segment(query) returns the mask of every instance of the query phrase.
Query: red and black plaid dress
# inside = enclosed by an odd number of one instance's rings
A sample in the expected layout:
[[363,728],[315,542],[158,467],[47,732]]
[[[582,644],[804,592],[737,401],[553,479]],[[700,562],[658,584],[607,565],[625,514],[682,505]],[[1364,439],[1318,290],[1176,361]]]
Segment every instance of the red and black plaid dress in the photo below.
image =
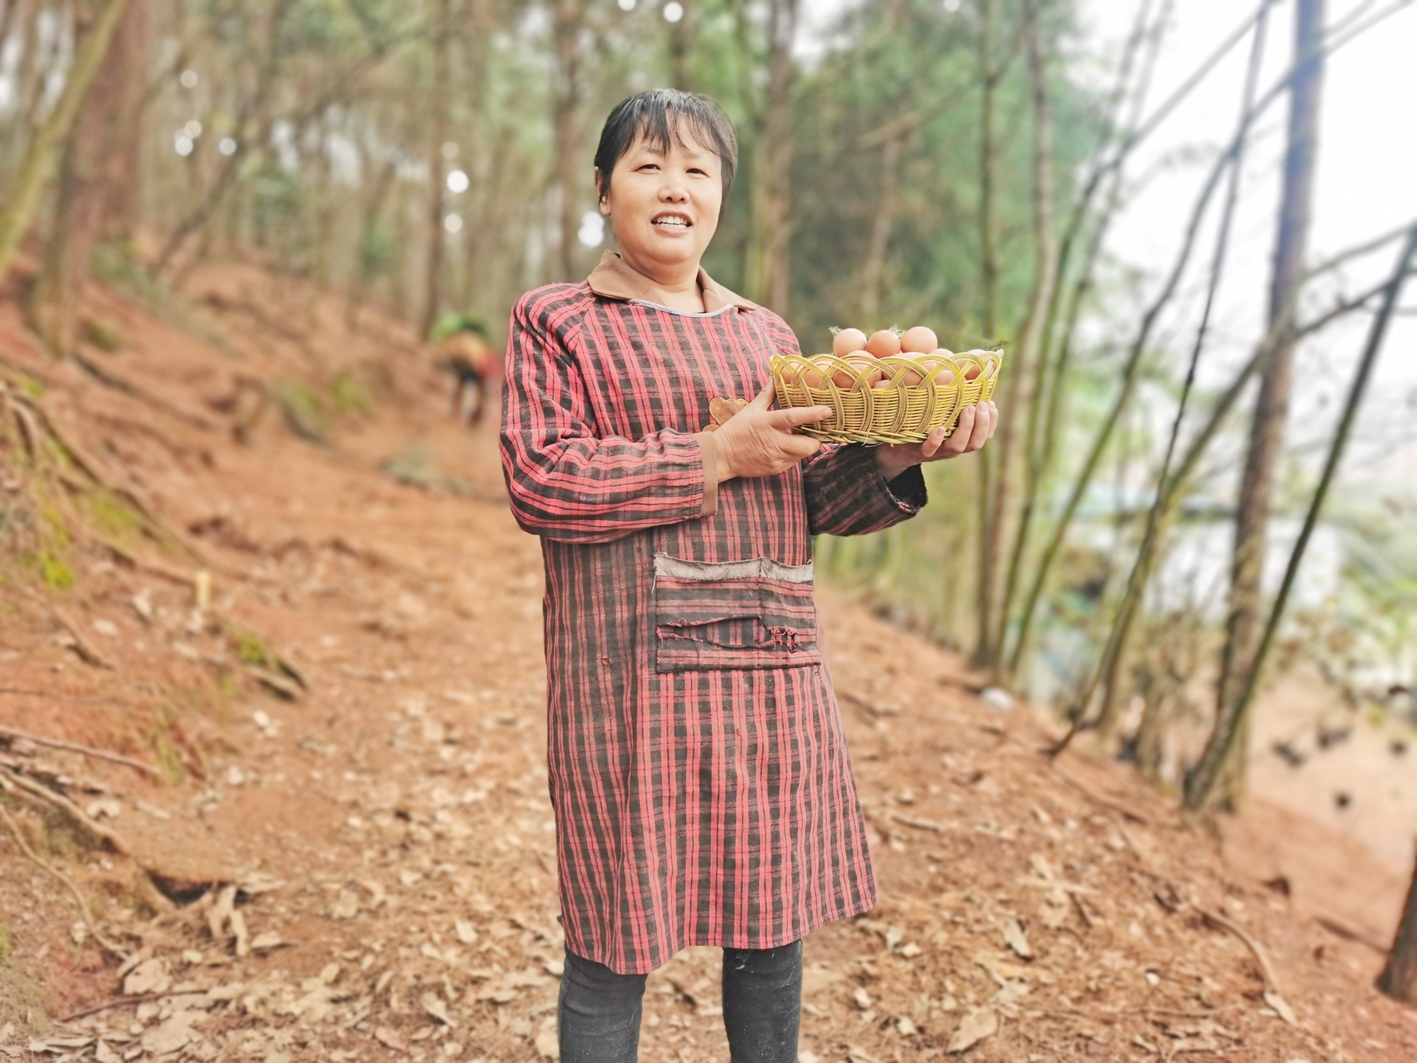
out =
[[752,397],[767,383],[772,352],[797,352],[795,336],[779,317],[731,294],[701,274],[707,313],[684,313],[633,298],[638,275],[613,255],[585,283],[547,286],[525,295],[514,309],[506,368],[502,458],[515,518],[542,540],[546,582],[544,607],[549,709],[549,781],[557,828],[562,916],[568,949],[621,973],[647,973],[690,944],[768,949],[800,939],[817,926],[872,909],[876,887],[836,703],[817,642],[810,535],[870,533],[912,516],[926,500],[918,469],[887,484],[870,452],[858,446],[829,447],[780,476],[706,483],[703,435],[711,397]]

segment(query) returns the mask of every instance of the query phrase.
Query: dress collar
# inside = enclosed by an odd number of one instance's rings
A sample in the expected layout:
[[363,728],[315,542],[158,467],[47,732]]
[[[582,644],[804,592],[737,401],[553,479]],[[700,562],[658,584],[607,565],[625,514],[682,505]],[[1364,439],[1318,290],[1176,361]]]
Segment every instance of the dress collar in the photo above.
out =
[[[603,297],[620,300],[646,299],[652,282],[625,262],[619,254],[606,250],[600,262],[587,278],[587,282],[594,293]],[[734,293],[716,282],[700,266],[697,276],[697,282],[703,297],[705,311],[711,313],[733,304],[744,309],[759,309],[756,304]]]

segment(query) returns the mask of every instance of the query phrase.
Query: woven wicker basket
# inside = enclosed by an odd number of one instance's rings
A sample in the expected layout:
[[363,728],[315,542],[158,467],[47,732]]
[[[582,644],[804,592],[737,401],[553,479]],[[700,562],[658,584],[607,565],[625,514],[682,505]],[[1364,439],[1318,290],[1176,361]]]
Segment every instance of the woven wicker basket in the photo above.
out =
[[[913,443],[923,442],[935,428],[943,426],[952,432],[961,409],[992,397],[1003,360],[1003,351],[973,352],[919,361],[905,355],[874,360],[869,368],[883,368],[890,385],[871,388],[860,370],[835,355],[799,356],[772,356],[771,367],[779,408],[829,406],[834,412],[833,418],[800,427],[800,432],[828,442]],[[850,374],[852,383],[844,387],[832,382],[838,370]],[[921,383],[907,387],[905,377],[909,372],[924,373]],[[805,378],[809,373],[822,375],[821,387],[808,386]],[[971,380],[965,377],[974,366],[980,371]]]

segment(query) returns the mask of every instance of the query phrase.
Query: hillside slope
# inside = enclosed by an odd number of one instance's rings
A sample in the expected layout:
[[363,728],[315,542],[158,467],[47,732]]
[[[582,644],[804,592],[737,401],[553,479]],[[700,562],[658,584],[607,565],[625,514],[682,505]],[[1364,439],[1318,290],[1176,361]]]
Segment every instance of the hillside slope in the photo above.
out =
[[[132,519],[103,521],[63,457],[42,483],[18,434],[0,452],[7,512],[57,513],[53,550],[71,579],[15,553],[0,614],[0,724],[158,764],[159,773],[14,738],[0,744],[0,804],[27,843],[0,829],[0,974],[0,1050],[15,1059],[526,1060],[551,1052],[559,955],[552,819],[545,789],[540,555],[503,504],[493,431],[450,424],[434,359],[372,311],[349,333],[338,301],[250,266],[229,265],[196,273],[183,302],[148,308],[108,290],[95,293],[89,312],[122,340],[116,350],[85,349],[91,371],[50,361],[25,333],[10,294],[0,305],[0,348],[16,405],[39,410]],[[1120,767],[1070,753],[1054,765],[1041,756],[1052,726],[1029,710],[990,711],[958,660],[827,591],[823,619],[884,899],[871,916],[825,928],[807,942],[803,1060],[945,1059],[952,1047],[982,1061],[1176,1058],[1409,1061],[1417,1058],[1417,1017],[1372,991],[1376,955],[1325,930],[1282,895],[1226,865],[1216,844]],[[641,1059],[725,1060],[713,949],[689,949],[650,979]],[[93,909],[90,926],[57,873],[66,876]]]

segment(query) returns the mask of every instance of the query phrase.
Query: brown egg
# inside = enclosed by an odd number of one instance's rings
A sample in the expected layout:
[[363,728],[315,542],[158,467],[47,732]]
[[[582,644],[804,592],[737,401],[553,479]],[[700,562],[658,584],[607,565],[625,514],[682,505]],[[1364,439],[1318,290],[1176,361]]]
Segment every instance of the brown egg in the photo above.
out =
[[936,334],[926,326],[916,326],[907,330],[900,338],[900,346],[902,351],[908,354],[915,354],[928,353],[935,350],[938,346],[938,340]]
[[803,368],[802,373],[802,380],[810,388],[820,389],[825,387],[826,372],[830,364],[830,359],[825,356],[820,356],[810,360],[813,368]]
[[929,376],[941,363],[945,363],[944,368],[934,375],[932,383],[944,385],[949,383],[952,379],[953,375],[948,363],[948,359],[952,358],[952,353],[946,348],[936,348],[928,353],[918,353],[914,355],[915,360],[921,365],[922,381],[925,376]]
[[906,387],[918,387],[923,381],[923,375],[921,371],[912,369],[906,371],[903,378],[903,382]]
[[848,328],[837,332],[833,340],[833,352],[839,357],[845,357],[855,351],[863,349],[868,341],[865,333],[858,329]]
[[901,346],[900,339],[892,330],[887,329],[874,332],[866,342],[865,347],[866,351],[878,358],[895,356],[901,354]]
[[858,379],[864,377],[868,387],[881,376],[882,370],[876,364],[876,360],[864,351],[851,352],[844,360],[848,366],[839,368],[832,373],[832,380],[840,388],[851,388],[855,386]]
[[887,368],[879,364],[876,358],[866,351],[856,351],[849,356],[848,361],[859,374],[865,377],[867,384],[872,386],[881,379],[889,375]]

